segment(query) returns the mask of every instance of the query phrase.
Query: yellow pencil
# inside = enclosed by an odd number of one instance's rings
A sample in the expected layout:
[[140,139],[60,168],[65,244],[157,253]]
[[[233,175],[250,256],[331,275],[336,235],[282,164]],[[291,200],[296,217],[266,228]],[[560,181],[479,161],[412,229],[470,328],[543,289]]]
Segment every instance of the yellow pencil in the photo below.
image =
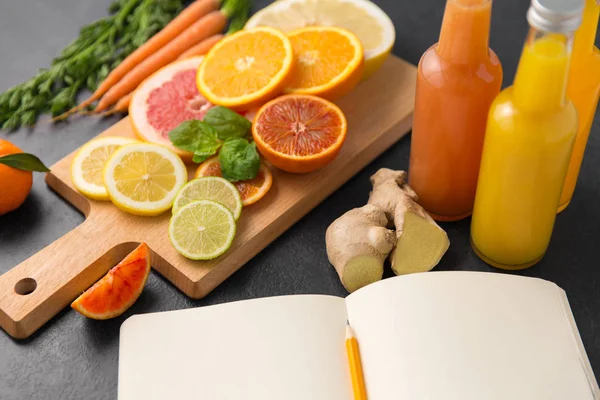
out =
[[367,398],[364,380],[360,355],[358,345],[358,343],[348,322],[347,321],[346,332],[346,347],[350,371],[354,396],[354,400],[367,400]]

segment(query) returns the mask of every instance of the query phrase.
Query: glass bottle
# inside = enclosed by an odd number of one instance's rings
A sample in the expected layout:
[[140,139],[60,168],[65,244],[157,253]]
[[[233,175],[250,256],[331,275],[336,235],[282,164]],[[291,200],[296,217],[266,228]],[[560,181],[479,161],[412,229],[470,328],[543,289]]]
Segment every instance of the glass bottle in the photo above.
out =
[[567,96],[574,103],[579,115],[579,125],[572,156],[563,188],[558,213],[566,208],[572,199],[583,159],[584,153],[594,118],[600,94],[600,50],[594,46],[600,13],[600,0],[586,0],[582,23],[575,35],[569,80],[567,88]]
[[527,16],[531,27],[522,54],[513,86],[502,91],[490,108],[471,229],[471,243],[476,253],[489,264],[503,269],[522,269],[537,263],[546,252],[551,236],[561,193],[577,131],[577,113],[573,103],[565,96],[572,49],[573,34],[581,22],[583,0],[533,0]]
[[447,0],[439,42],[426,51],[419,62],[411,147],[409,174],[410,184],[419,196],[419,203],[437,220],[450,221],[465,218],[472,212],[488,111],[491,103],[500,90],[502,82],[502,68],[499,59],[489,47],[489,38],[492,4],[492,0]]

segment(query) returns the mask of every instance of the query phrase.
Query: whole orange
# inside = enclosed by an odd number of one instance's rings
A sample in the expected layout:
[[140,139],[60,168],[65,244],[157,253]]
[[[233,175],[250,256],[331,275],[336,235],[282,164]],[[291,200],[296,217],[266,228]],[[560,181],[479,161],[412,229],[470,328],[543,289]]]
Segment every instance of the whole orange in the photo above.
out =
[[[18,208],[24,202],[30,191],[32,186],[32,172],[17,169],[0,163],[0,216]],[[6,140],[0,139],[0,157],[17,153],[24,152],[19,148]]]

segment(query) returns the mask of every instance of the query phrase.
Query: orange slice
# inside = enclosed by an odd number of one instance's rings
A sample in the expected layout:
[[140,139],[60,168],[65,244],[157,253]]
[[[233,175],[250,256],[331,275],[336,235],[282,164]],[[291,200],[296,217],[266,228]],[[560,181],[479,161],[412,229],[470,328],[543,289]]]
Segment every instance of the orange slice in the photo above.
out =
[[[266,195],[272,185],[273,179],[272,174],[268,167],[262,163],[256,178],[244,181],[232,182],[232,183],[239,191],[243,206],[247,206],[253,204]],[[195,174],[195,178],[210,176],[222,177],[218,156],[214,156],[203,162],[198,168]]]
[[318,27],[314,26],[296,30],[288,34],[296,57],[294,74],[285,91],[291,93],[316,95],[331,100],[335,100],[351,91],[360,81],[363,73],[364,55],[362,44],[356,35],[346,29],[334,27]]
[[317,96],[292,94],[280,97],[268,103],[261,108],[255,118],[252,128],[253,137],[258,149],[265,159],[278,168],[288,172],[297,173],[303,173],[310,172],[323,167],[335,159],[346,137],[347,129],[347,122],[343,112],[334,104]]
[[106,275],[81,295],[70,306],[83,315],[89,318],[101,320],[113,318],[120,315],[133,305],[142,292],[150,271],[150,253],[147,245],[142,243],[116,266],[109,271]]
[[224,106],[239,111],[247,110],[253,107],[259,106],[281,93],[287,84],[292,72],[292,68],[294,64],[294,55],[291,43],[287,36],[278,29],[266,27],[261,27],[252,29],[240,31],[223,39],[211,49],[198,69],[197,78],[197,86],[204,97],[214,104]]

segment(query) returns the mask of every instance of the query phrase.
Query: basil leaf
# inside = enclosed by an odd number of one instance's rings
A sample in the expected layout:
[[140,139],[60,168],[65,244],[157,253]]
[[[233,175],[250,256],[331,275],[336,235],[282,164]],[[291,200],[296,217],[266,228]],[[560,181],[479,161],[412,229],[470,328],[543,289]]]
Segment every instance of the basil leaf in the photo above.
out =
[[254,142],[250,143],[245,139],[241,138],[232,138],[225,141],[219,153],[219,162],[221,167],[221,171],[224,178],[232,182],[243,180],[252,179],[257,176],[260,166],[260,159]]
[[195,163],[201,163],[213,155],[217,153],[221,145],[220,143],[212,147],[210,147],[206,146],[203,150],[199,150],[195,152],[194,152],[192,161]]
[[198,120],[189,120],[183,122],[169,133],[169,138],[175,147],[187,151],[194,153],[193,162],[200,163],[216,153],[220,148],[222,143],[218,138],[214,129],[206,123]]
[[252,124],[248,119],[227,108],[221,106],[217,106],[208,110],[203,120],[214,128],[220,140],[226,140],[230,138],[244,138],[248,136]]
[[0,163],[14,168],[27,171],[46,172],[51,171],[43,163],[39,158],[34,155],[26,153],[19,153],[15,154],[12,154],[0,157]]

